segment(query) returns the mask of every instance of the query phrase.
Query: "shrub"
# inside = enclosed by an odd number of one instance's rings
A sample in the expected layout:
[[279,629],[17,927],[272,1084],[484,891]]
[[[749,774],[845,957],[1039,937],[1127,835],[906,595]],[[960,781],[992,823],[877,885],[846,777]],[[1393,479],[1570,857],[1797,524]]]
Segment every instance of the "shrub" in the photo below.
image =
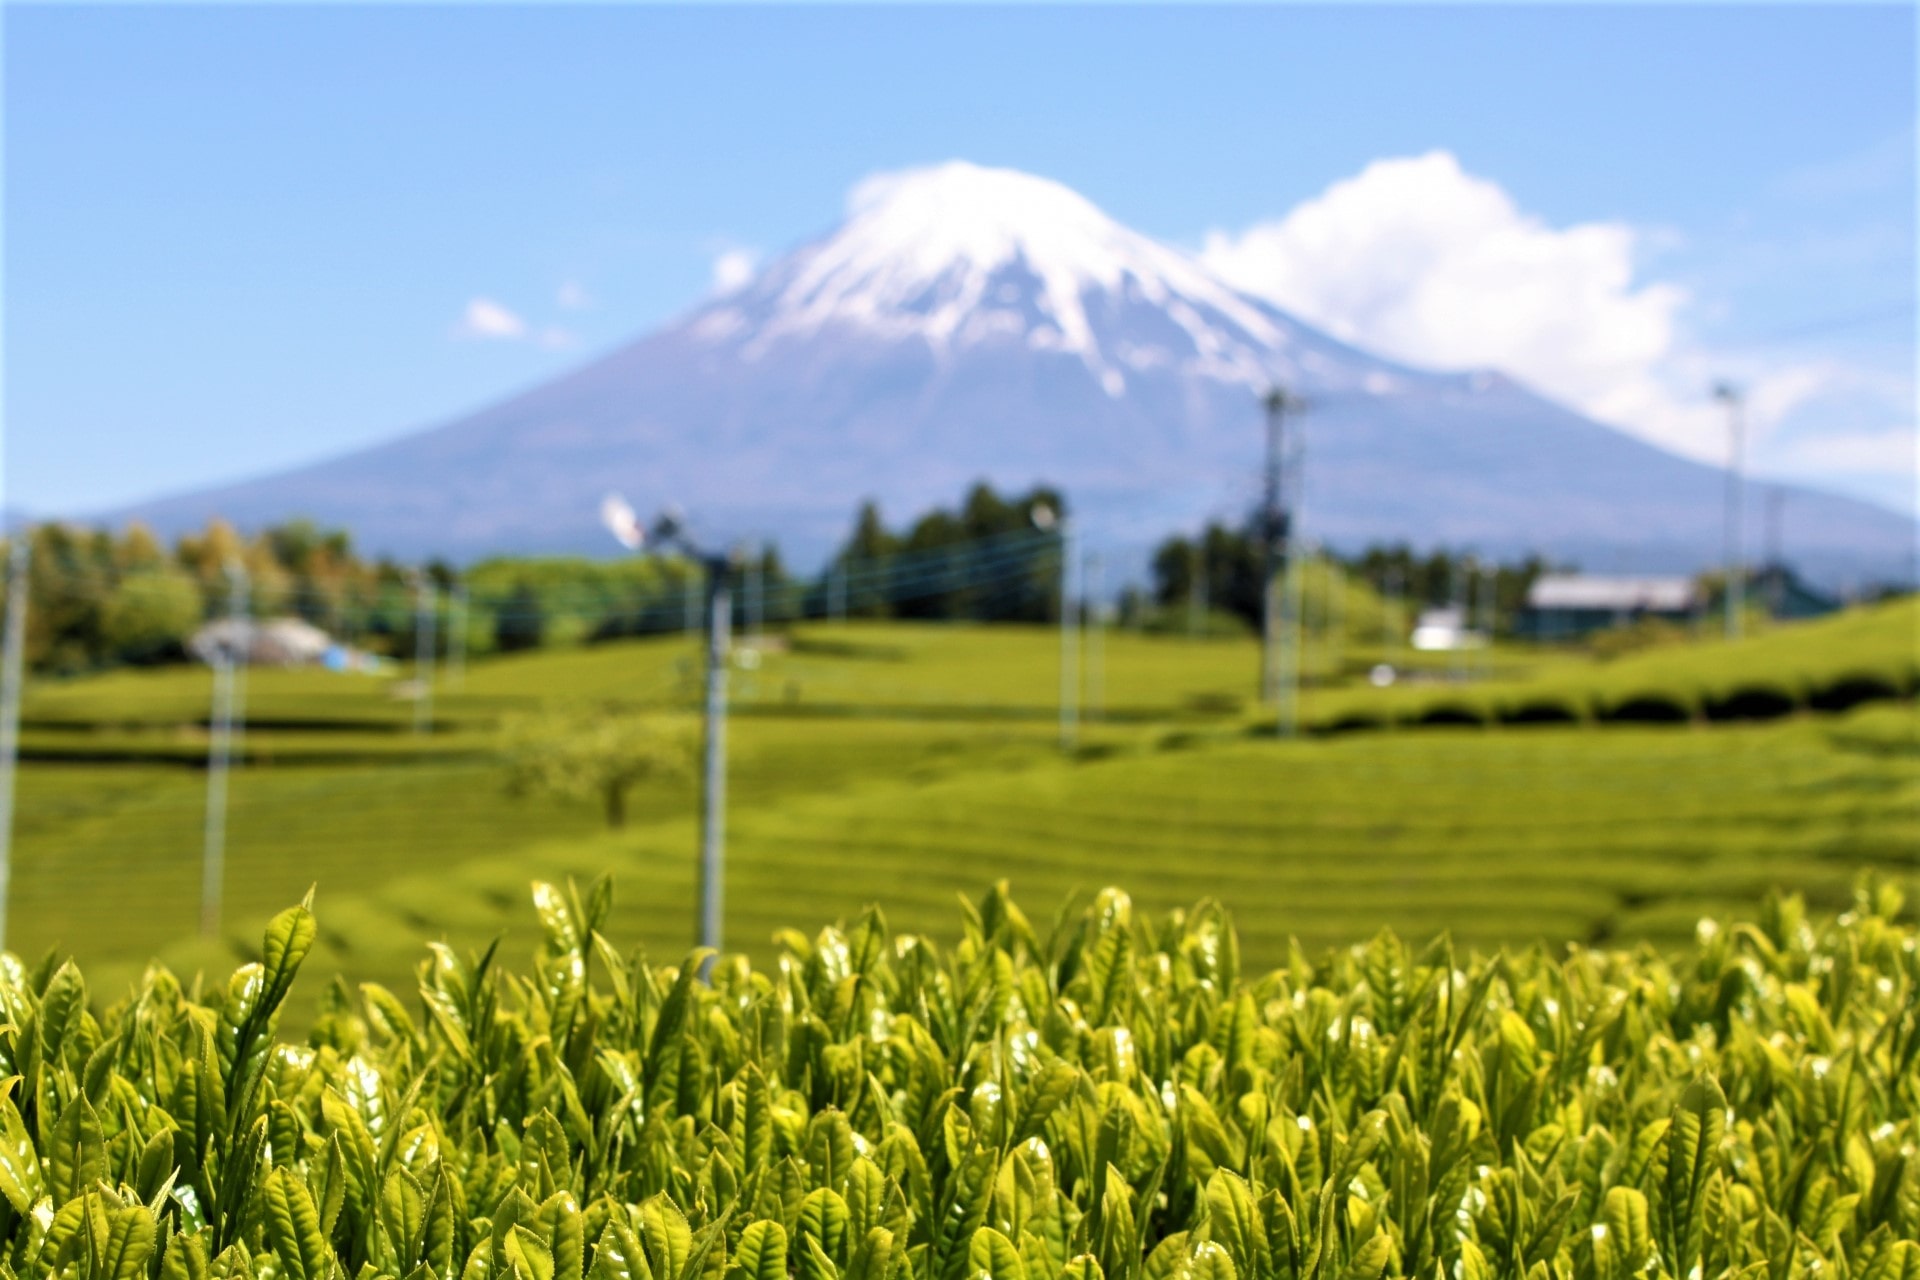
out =
[[1815,688],[1809,698],[1810,705],[1819,710],[1834,712],[1848,710],[1863,703],[1901,696],[1900,681],[1893,674],[1855,671],[1839,675]]
[[1723,695],[1706,698],[1703,709],[1709,719],[1718,721],[1774,719],[1792,714],[1798,707],[1793,690],[1780,680],[1750,680],[1736,685]]
[[1042,935],[999,888],[965,908],[955,946],[890,933],[878,909],[809,939],[791,931],[771,972],[699,953],[672,967],[621,954],[600,931],[611,897],[603,881],[585,895],[534,886],[544,938],[530,975],[433,945],[413,997],[333,983],[303,1045],[276,1039],[277,1014],[316,935],[306,907],[284,911],[268,928],[260,960],[204,994],[155,969],[132,996],[97,1014],[74,966],[1,964],[0,1271],[8,1276],[652,1280],[1375,1280],[1384,1277],[1912,1277],[1920,1267],[1920,1157],[1915,1151],[1920,962],[1892,891],[1869,887],[1842,921],[1815,926],[1793,898],[1770,901],[1758,925],[1704,927],[1684,957],[1584,951],[1460,958],[1443,939],[1416,953],[1391,935],[1266,974],[1242,974],[1228,918],[1211,903],[1150,921],[1113,889]]
[[1417,714],[1414,723],[1431,726],[1481,726],[1488,722],[1488,715],[1485,709],[1475,703],[1458,699],[1445,699],[1428,705]]
[[504,730],[504,757],[510,790],[600,801],[609,828],[624,826],[627,794],[635,785],[650,778],[683,776],[691,772],[692,738],[681,723],[656,714],[646,715],[614,707],[598,708],[525,716],[509,721]]
[[1603,704],[1599,718],[1609,721],[1643,723],[1684,723],[1694,718],[1690,699],[1657,690],[1642,690]]
[[1358,731],[1379,730],[1389,727],[1390,717],[1388,711],[1362,708],[1354,708],[1341,712],[1322,724],[1315,726],[1317,732],[1328,734],[1338,734]]
[[1501,706],[1500,721],[1510,724],[1577,724],[1583,719],[1578,705],[1569,695],[1539,694]]

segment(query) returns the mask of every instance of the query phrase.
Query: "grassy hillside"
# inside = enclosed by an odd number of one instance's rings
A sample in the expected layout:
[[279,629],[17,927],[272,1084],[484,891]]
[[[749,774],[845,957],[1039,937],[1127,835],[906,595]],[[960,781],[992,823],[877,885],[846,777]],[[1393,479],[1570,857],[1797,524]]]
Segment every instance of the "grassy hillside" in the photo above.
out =
[[953,946],[899,928],[877,904],[842,929],[788,930],[774,964],[717,958],[703,983],[692,954],[652,958],[626,950],[612,883],[529,886],[540,929],[530,968],[498,950],[470,959],[438,947],[407,994],[330,982],[323,952],[332,917],[297,905],[273,917],[244,969],[186,985],[161,970],[101,1001],[97,972],[0,965],[9,1078],[0,1100],[0,1276],[75,1280],[400,1280],[1433,1280],[1910,1279],[1920,1272],[1920,1035],[1914,931],[1897,888],[1868,879],[1837,921],[1770,895],[1754,917],[1719,920],[1673,954],[1582,947],[1491,955],[1389,934],[1271,966],[1247,966],[1230,914],[1216,900],[1149,914],[1116,886],[1038,921],[996,885],[953,912]]
[[[803,627],[744,656],[733,681],[731,905],[734,941],[764,954],[774,923],[832,919],[881,898],[911,927],[936,928],[955,892],[1003,875],[1043,897],[1124,878],[1152,905],[1215,891],[1234,904],[1253,954],[1279,955],[1289,934],[1314,942],[1390,924],[1416,934],[1446,927],[1475,942],[1679,936],[1701,911],[1746,902],[1769,884],[1799,886],[1830,905],[1860,866],[1908,869],[1919,839],[1910,703],[1754,725],[1594,726],[1595,707],[1656,694],[1692,711],[1763,681],[1794,692],[1784,709],[1819,705],[1819,692],[1866,672],[1893,693],[1912,689],[1916,608],[1909,602],[1779,631],[1736,646],[1706,643],[1598,663],[1563,654],[1495,653],[1492,679],[1475,683],[1413,682],[1382,690],[1340,678],[1323,652],[1305,708],[1310,724],[1446,721],[1445,708],[1511,709],[1558,701],[1574,709],[1562,724],[1417,729],[1277,743],[1250,697],[1258,660],[1252,643],[1111,634],[1089,659],[1088,716],[1074,760],[1057,751],[1058,633],[1034,629],[859,624]],[[595,806],[510,797],[491,755],[503,715],[581,699],[688,710],[698,670],[692,645],[668,638],[487,660],[435,695],[432,733],[412,733],[414,707],[394,681],[310,672],[250,672],[246,767],[234,778],[227,890],[231,938],[246,938],[266,911],[318,883],[342,966],[393,979],[408,958],[390,939],[439,931],[472,942],[509,923],[529,877],[623,868],[630,930],[669,952],[685,941],[691,912],[692,785],[654,784],[633,798],[629,830],[605,835]],[[207,674],[185,669],[112,675],[33,689],[27,707],[10,943],[29,952],[56,945],[123,967],[162,948],[181,961],[226,950],[192,943],[200,875]],[[1377,654],[1346,652],[1340,665],[1364,669]]]
[[[1836,906],[1861,867],[1911,875],[1920,838],[1920,780],[1911,757],[1845,746],[1839,726],[1794,725],[1697,734],[1644,729],[1605,733],[1559,729],[1512,735],[1417,734],[1308,743],[1241,742],[1168,752],[1139,751],[1090,762],[1035,761],[1002,771],[971,771],[930,783],[893,780],[735,809],[729,838],[729,944],[766,959],[778,926],[848,917],[875,900],[903,927],[939,933],[955,895],[1004,876],[1038,897],[1057,899],[1121,877],[1156,911],[1207,893],[1234,905],[1250,963],[1278,963],[1292,936],[1313,947],[1383,926],[1421,935],[1447,929],[1468,944],[1685,938],[1701,915],[1750,903],[1771,886],[1789,885]],[[691,929],[693,824],[681,818],[615,836],[555,841],[398,879],[329,908],[337,963],[392,977],[409,954],[402,940],[424,930],[473,944],[514,926],[527,877],[618,873],[631,891],[616,926],[666,955],[684,945]]]
[[1491,679],[1469,685],[1414,680],[1389,690],[1329,688],[1307,704],[1310,723],[1325,729],[1377,727],[1394,723],[1572,723],[1592,720],[1658,722],[1763,720],[1809,710],[1841,711],[1864,702],[1912,695],[1920,685],[1920,598],[1849,611],[1803,625],[1780,627],[1739,642],[1714,639],[1652,649],[1607,662],[1555,660],[1509,662]]

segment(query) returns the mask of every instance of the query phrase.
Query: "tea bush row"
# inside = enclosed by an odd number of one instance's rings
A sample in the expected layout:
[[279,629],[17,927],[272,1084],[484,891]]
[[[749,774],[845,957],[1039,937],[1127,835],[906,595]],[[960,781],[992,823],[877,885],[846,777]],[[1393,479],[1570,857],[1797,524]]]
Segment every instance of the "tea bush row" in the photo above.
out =
[[1831,1280],[1920,1279],[1920,956],[1894,889],[1866,884],[1845,917],[1815,924],[1793,898],[1770,899],[1755,923],[1703,928],[1685,955],[1571,949],[1462,957],[1443,939],[1416,953],[1390,934],[1315,959],[1296,946],[1281,969],[1244,974],[1227,914],[1211,902],[1151,921],[1114,889],[1038,928],[999,887],[965,908],[957,945],[891,933],[879,909],[811,938],[787,932],[770,970],[700,953],[672,966],[621,953],[602,932],[612,897],[604,880],[585,893],[534,886],[544,940],[529,972],[433,944],[412,993],[330,983],[304,1040],[280,1039],[277,1018],[317,932],[305,905],[274,918],[258,960],[209,990],[152,969],[141,987],[99,1011],[73,965],[0,963],[0,1275],[85,1280],[374,1277],[491,1280],[1439,1280]]

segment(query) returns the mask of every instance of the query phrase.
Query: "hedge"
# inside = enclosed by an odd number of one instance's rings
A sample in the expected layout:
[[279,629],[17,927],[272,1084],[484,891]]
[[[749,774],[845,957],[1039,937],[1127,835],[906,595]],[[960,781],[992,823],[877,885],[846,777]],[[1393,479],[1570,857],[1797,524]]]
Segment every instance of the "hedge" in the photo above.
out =
[[327,983],[305,1037],[281,1038],[277,1020],[317,930],[305,905],[274,918],[257,961],[210,987],[153,969],[140,988],[98,1008],[74,966],[0,961],[0,1276],[572,1280],[1454,1280],[1694,1280],[1913,1280],[1919,1273],[1920,957],[1895,890],[1869,884],[1839,921],[1811,922],[1795,898],[1771,899],[1756,922],[1702,929],[1687,954],[1585,950],[1461,957],[1442,938],[1416,952],[1393,936],[1246,974],[1226,912],[1212,902],[1150,921],[1114,889],[1039,929],[999,887],[964,908],[954,946],[891,933],[879,909],[810,937],[787,932],[773,969],[699,953],[665,966],[621,951],[601,931],[612,896],[603,881],[586,893],[534,886],[544,941],[527,972],[433,944],[411,993]]

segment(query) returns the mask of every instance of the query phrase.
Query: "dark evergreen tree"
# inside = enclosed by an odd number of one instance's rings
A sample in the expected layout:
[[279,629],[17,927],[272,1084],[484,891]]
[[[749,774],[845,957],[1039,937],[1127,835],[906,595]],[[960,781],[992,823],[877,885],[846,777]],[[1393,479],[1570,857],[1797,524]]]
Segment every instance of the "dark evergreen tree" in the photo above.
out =
[[544,638],[545,622],[543,606],[538,592],[532,584],[523,580],[517,584],[496,613],[494,624],[495,647],[503,653],[537,648]]

